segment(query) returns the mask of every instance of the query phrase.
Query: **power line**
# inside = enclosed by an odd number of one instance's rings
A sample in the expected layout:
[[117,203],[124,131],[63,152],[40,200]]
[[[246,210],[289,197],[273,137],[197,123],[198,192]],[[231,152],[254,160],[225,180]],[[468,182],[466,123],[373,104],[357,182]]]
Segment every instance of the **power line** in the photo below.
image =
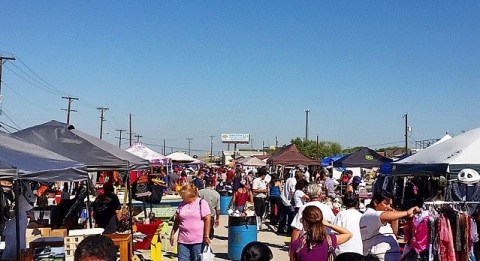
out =
[[[55,112],[55,110],[50,108],[46,108],[36,104],[35,103],[31,101],[27,98],[16,91],[12,88],[8,88],[8,90],[12,92],[30,104],[44,110],[46,110],[51,112]],[[2,79],[2,84],[6,87],[12,87],[8,84],[6,84]]]
[[20,130],[10,125],[0,121],[0,126],[6,130],[10,133],[11,133],[10,131],[6,129],[3,125],[4,125],[16,131]]
[[47,85],[42,82],[41,82],[33,77],[29,74],[27,73],[12,62],[9,63],[12,65],[24,74],[29,78],[40,85],[49,90],[53,93],[56,94],[62,95],[63,93],[60,91]]
[[[3,114],[9,119],[11,123],[15,125],[18,129],[16,129],[14,128],[14,129],[18,131],[18,130],[22,128],[12,120],[10,116],[3,111]],[[12,127],[10,127],[12,128],[14,127]]]
[[51,94],[57,95],[59,94],[51,91],[51,90],[44,87],[36,84],[32,82],[24,77],[20,75],[16,72],[7,66],[5,66],[5,68],[17,76],[33,86],[37,88],[39,88]]
[[31,72],[42,81],[47,85],[51,87],[53,89],[57,91],[62,94],[67,94],[68,96],[68,93],[66,93],[63,91],[57,88],[56,88],[48,82],[41,77],[36,73],[28,66],[17,56],[17,60],[21,63]]
[[366,147],[375,147],[387,145],[390,145],[405,142],[402,140],[400,141],[398,141],[386,143],[373,145],[369,145]]

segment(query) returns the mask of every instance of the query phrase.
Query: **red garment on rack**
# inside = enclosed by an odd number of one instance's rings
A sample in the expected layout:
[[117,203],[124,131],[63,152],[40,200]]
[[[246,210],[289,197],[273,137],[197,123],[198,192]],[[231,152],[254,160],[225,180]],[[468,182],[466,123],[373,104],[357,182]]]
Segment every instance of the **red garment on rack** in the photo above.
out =
[[456,261],[455,252],[453,242],[453,236],[449,220],[448,220],[443,214],[439,216],[438,224],[439,242],[438,256],[440,261]]

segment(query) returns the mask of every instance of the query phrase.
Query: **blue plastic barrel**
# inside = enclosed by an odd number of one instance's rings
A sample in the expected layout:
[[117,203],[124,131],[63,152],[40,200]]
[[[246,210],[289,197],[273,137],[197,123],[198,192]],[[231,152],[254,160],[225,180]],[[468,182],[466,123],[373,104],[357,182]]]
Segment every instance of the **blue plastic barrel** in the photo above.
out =
[[231,260],[241,260],[241,254],[244,247],[249,243],[257,240],[257,233],[256,216],[248,217],[235,217],[229,216],[228,231],[228,255]]
[[232,198],[232,196],[221,196],[220,199],[220,214],[223,215],[228,215],[228,206]]

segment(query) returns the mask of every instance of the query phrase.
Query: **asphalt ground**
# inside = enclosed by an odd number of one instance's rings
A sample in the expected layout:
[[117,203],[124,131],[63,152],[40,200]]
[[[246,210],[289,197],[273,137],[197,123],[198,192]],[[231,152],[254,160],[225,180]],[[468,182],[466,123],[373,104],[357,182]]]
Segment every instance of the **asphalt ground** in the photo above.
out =
[[[274,228],[264,224],[263,229],[257,232],[257,240],[266,244],[271,250],[273,254],[273,260],[278,261],[285,261],[289,260],[288,253],[288,248],[287,246],[290,241],[290,237],[280,236],[274,233]],[[220,225],[215,230],[215,235],[211,245],[212,250],[215,255],[215,261],[230,260],[228,254],[228,215],[220,215]],[[162,248],[162,260],[177,260],[176,255],[176,248],[164,245]],[[150,251],[142,251],[142,255],[147,259],[150,259]],[[167,243],[164,239],[163,244]]]

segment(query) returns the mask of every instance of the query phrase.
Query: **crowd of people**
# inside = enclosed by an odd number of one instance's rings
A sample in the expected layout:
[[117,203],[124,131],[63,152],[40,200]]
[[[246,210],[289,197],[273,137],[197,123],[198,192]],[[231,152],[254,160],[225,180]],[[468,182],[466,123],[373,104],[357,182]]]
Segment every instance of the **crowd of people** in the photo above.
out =
[[[358,192],[361,177],[353,175],[352,171],[345,171],[342,181],[334,180],[327,169],[309,169],[299,166],[284,172],[271,172],[265,167],[246,170],[240,166],[232,168],[223,168],[201,167],[195,171],[187,168],[176,167],[169,171],[162,167],[151,173],[144,173],[136,177],[133,184],[134,196],[153,203],[160,203],[164,194],[178,194],[182,200],[176,211],[170,237],[171,244],[177,241],[178,261],[196,260],[204,247],[210,244],[215,234],[215,228],[220,225],[220,196],[232,196],[229,206],[230,212],[240,216],[257,216],[257,231],[270,230],[282,236],[291,235],[289,251],[290,260],[328,260],[337,255],[338,260],[347,255],[353,260],[401,260],[401,252],[397,240],[399,219],[411,217],[420,212],[419,207],[413,207],[405,211],[395,211],[392,207],[392,195],[384,191],[372,195],[371,201],[365,211],[359,211],[360,198]],[[117,231],[122,215],[120,201],[114,192],[115,178],[100,176],[103,180],[102,191],[92,204],[93,216],[97,226],[104,228],[107,234]],[[76,197],[83,199],[87,193],[85,186],[76,188]],[[61,197],[73,202],[66,189]],[[362,255],[364,259],[354,259],[354,254]],[[346,186],[338,186],[341,181]]]
[[[398,220],[407,217],[411,217],[420,212],[419,207],[413,207],[405,211],[395,211],[392,207],[392,195],[384,191],[372,195],[371,201],[365,211],[360,212],[359,207],[360,200],[358,191],[361,178],[348,171],[344,173],[345,186],[340,187],[327,170],[321,169],[312,170],[312,176],[306,168],[297,167],[286,173],[269,173],[266,167],[248,171],[238,166],[237,168],[216,170],[211,168],[200,169],[194,175],[188,175],[185,170],[176,170],[165,176],[165,182],[169,184],[167,190],[180,195],[183,201],[177,209],[174,226],[171,235],[172,244],[178,231],[179,260],[194,260],[204,246],[209,244],[214,234],[213,229],[219,225],[220,195],[232,195],[229,207],[233,213],[242,216],[253,215],[247,211],[254,209],[253,213],[257,218],[257,230],[269,230],[281,235],[292,235],[289,250],[290,260],[327,260],[335,256],[340,260],[349,255],[351,260],[401,260],[401,254],[397,240]],[[341,207],[334,207],[334,203],[340,198]],[[362,259],[355,259],[355,254],[362,256]]]

